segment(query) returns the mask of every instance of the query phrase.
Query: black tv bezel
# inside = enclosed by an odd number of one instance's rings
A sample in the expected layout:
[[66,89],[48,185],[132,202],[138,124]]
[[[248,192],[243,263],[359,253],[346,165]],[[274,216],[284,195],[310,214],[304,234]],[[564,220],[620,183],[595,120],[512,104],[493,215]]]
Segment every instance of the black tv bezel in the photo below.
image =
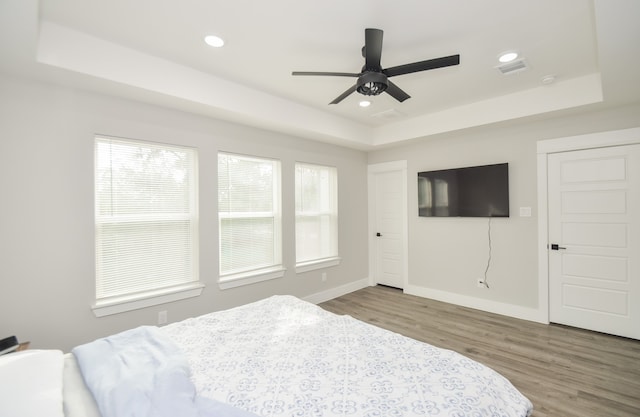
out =
[[421,171],[417,173],[417,178],[433,178],[437,173],[448,173],[468,170],[473,169],[477,169],[501,167],[505,167],[504,171],[505,175],[501,184],[501,192],[497,194],[507,201],[502,200],[500,206],[506,209],[506,213],[496,214],[489,214],[486,209],[484,213],[475,213],[470,215],[450,214],[444,215],[435,213],[427,214],[422,214],[420,206],[420,181],[418,180],[418,213],[419,217],[430,218],[494,218],[510,218],[510,212],[509,177],[509,162],[491,164],[468,166],[435,170]]

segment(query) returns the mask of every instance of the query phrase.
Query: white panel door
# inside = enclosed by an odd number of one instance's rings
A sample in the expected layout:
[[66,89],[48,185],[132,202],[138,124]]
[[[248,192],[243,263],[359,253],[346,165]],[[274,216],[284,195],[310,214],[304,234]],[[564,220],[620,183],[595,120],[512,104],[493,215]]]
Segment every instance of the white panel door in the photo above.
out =
[[403,211],[403,199],[407,197],[403,195],[403,170],[383,172],[374,175],[375,209],[375,255],[373,277],[375,283],[404,289],[403,252],[403,243],[404,235],[402,231],[405,213]]
[[633,338],[640,340],[640,144],[550,154],[548,160],[549,260],[550,321],[563,324]]

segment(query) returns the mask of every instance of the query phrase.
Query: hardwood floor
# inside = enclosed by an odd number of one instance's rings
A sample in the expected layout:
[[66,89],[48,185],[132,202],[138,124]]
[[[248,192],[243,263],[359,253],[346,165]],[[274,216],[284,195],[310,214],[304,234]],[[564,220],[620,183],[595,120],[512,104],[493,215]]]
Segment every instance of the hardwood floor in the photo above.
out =
[[640,341],[557,325],[546,325],[507,317],[404,294],[399,290],[382,286],[366,288],[320,304],[325,309],[338,314],[346,314],[378,326],[439,347],[459,352],[494,369],[509,379],[534,405],[533,417],[610,417],[640,416]]

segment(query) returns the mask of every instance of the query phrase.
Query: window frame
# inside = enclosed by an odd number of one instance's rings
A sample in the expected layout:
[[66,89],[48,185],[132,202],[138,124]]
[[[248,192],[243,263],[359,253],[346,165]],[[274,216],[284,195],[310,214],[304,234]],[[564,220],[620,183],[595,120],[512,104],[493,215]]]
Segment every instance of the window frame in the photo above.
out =
[[[282,199],[282,164],[280,160],[272,158],[221,151],[217,153],[218,171],[218,244],[219,264],[218,268],[219,278],[219,285],[222,290],[283,277],[286,271],[283,262]],[[263,163],[267,162],[271,164],[273,169],[272,188],[272,210],[268,211],[242,212],[221,211],[220,191],[221,193],[220,166],[221,157],[228,157]],[[222,272],[223,256],[223,230],[222,222],[226,219],[258,219],[261,218],[273,218],[273,236],[272,247],[274,263],[266,266],[258,266],[254,268],[244,268]]]
[[[94,223],[95,227],[94,244],[95,255],[94,302],[91,308],[97,317],[120,313],[188,298],[200,296],[204,286],[199,278],[199,225],[198,202],[198,156],[197,149],[185,146],[103,135],[94,135]],[[143,147],[145,146],[173,151],[177,150],[188,153],[192,163],[189,170],[188,206],[190,210],[186,213],[140,213],[133,215],[104,215],[100,213],[99,200],[99,160],[100,156],[99,145],[106,143],[120,143],[126,145]],[[141,224],[147,222],[160,220],[169,223],[177,219],[189,221],[191,251],[190,256],[190,279],[175,283],[142,290],[130,290],[124,293],[113,295],[98,296],[98,283],[102,259],[99,251],[105,241],[99,241],[101,225],[118,225],[135,222]]]
[[[339,265],[341,259],[339,255],[339,224],[338,201],[338,169],[334,166],[303,162],[299,161],[295,163],[294,175],[295,173],[295,194],[294,198],[295,202],[295,220],[296,272],[300,273],[329,267]],[[330,236],[327,238],[333,241],[328,244],[333,247],[332,253],[301,261],[299,259],[299,249],[298,222],[300,218],[319,218],[328,215],[330,223]],[[306,211],[298,209],[299,205],[300,191],[298,181],[299,176],[298,171],[299,168],[326,170],[330,172],[329,184],[330,200],[325,206],[329,207],[325,210]]]

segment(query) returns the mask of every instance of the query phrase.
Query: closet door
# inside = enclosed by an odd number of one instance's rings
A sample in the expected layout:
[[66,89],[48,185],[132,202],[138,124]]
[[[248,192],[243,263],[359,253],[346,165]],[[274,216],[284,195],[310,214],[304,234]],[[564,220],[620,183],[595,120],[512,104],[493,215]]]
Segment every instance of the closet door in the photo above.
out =
[[555,153],[548,156],[549,271],[550,321],[558,323],[633,338],[640,340],[640,145],[626,145],[605,148]]
[[370,266],[373,284],[382,284],[402,289],[406,286],[407,254],[407,232],[406,226],[407,220],[406,203],[407,199],[406,184],[406,167],[404,163],[373,165],[369,167],[369,175],[370,229],[372,233]]

